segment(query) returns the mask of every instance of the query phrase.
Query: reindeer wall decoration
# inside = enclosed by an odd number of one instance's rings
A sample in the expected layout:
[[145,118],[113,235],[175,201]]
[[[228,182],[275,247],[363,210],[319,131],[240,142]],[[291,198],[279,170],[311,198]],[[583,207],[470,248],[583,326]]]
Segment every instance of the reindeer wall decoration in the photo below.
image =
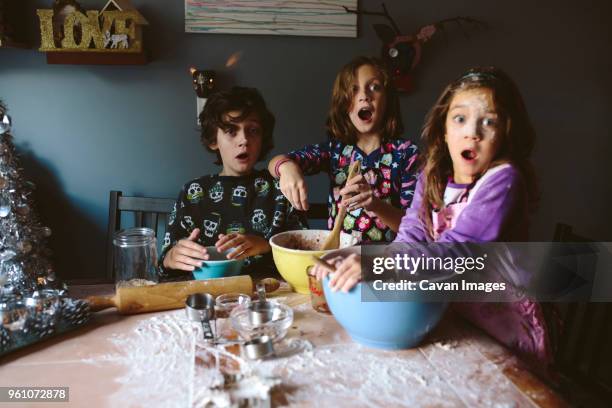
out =
[[455,17],[441,20],[421,27],[413,34],[403,35],[388,11],[384,3],[382,3],[382,12],[352,10],[343,5],[346,12],[355,14],[383,16],[389,21],[390,25],[382,24],[373,24],[374,30],[383,43],[382,50],[382,58],[389,66],[393,80],[398,91],[408,93],[414,89],[413,72],[420,61],[422,45],[428,41],[438,32],[445,32],[445,26],[454,22],[467,35],[462,24],[466,24],[474,28],[485,28],[486,24],[470,17]]

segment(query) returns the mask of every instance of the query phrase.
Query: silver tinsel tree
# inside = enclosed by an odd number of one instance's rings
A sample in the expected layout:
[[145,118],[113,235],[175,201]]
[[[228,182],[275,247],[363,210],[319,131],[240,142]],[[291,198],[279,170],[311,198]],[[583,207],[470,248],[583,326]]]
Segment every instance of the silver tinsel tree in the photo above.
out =
[[12,292],[18,293],[31,291],[44,287],[50,287],[55,286],[55,274],[49,260],[50,252],[47,246],[47,239],[51,234],[51,229],[41,224],[34,209],[34,205],[31,195],[34,188],[34,184],[23,179],[11,134],[11,122],[5,106],[0,99],[0,287],[3,293]]

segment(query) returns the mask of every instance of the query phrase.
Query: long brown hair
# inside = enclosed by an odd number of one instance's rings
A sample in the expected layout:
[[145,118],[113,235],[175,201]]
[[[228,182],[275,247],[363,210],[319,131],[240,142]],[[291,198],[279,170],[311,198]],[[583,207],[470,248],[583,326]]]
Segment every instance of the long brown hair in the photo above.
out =
[[343,67],[337,75],[333,87],[331,102],[326,126],[330,137],[348,144],[355,144],[357,140],[357,130],[349,118],[348,111],[352,103],[354,95],[353,86],[356,80],[356,73],[361,66],[370,65],[377,71],[383,83],[386,97],[386,110],[381,122],[383,126],[381,132],[383,139],[390,139],[397,138],[403,131],[403,127],[399,105],[399,98],[391,79],[386,66],[381,60],[371,57],[360,56],[355,58]]
[[501,146],[489,168],[504,162],[513,164],[523,176],[526,184],[531,209],[535,209],[539,196],[537,182],[530,158],[535,142],[535,133],[522,97],[514,81],[503,71],[494,67],[477,67],[469,70],[446,87],[426,116],[421,135],[425,146],[422,169],[425,181],[423,203],[419,217],[424,221],[431,236],[433,236],[431,214],[434,209],[442,209],[444,205],[443,197],[449,176],[453,175],[453,165],[445,138],[446,131],[445,127],[446,117],[453,97],[459,92],[472,89],[482,88],[491,89],[496,110],[501,120],[503,130]]

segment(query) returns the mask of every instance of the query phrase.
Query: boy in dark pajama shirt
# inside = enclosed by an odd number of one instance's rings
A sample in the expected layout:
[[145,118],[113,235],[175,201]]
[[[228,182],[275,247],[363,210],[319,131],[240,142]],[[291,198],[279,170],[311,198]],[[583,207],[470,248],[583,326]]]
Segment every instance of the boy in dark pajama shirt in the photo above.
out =
[[272,133],[275,120],[258,91],[251,88],[234,87],[230,91],[218,92],[210,97],[199,119],[202,125],[201,140],[205,147],[217,156],[216,164],[222,165],[223,169],[219,174],[203,176],[188,182],[183,187],[168,220],[168,225],[160,258],[161,277],[190,277],[193,270],[209,257],[205,247],[214,246],[220,251],[235,249],[228,255],[228,259],[246,259],[246,271],[269,269],[273,265],[268,240],[272,235],[288,230],[305,228],[304,218],[290,206],[280,190],[278,183],[265,171],[255,170],[253,166],[273,148]]

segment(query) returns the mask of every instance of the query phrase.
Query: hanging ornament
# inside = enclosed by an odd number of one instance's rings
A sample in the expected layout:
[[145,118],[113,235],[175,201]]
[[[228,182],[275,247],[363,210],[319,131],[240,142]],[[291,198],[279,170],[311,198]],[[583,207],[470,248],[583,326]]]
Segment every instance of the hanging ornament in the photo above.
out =
[[19,214],[23,216],[25,216],[29,214],[30,210],[29,206],[26,204],[19,204],[16,209]]
[[0,112],[0,135],[1,135],[10,131],[11,127],[11,120],[9,115],[5,114],[1,111]]
[[52,282],[54,282],[56,279],[57,278],[55,273],[56,272],[51,269],[52,270],[47,270],[47,275],[46,277],[47,281]]
[[7,249],[0,252],[0,262],[8,261],[16,256],[16,252],[12,250],[8,249]]
[[5,197],[0,197],[0,218],[4,218],[8,216],[10,212],[11,209],[9,201],[4,198]]
[[50,237],[52,234],[52,230],[48,227],[43,227],[41,230],[42,235],[45,237]]
[[32,249],[32,246],[30,242],[26,241],[21,241],[23,242],[19,242],[17,246],[20,251],[25,254],[29,253]]
[[8,182],[5,178],[1,177],[0,178],[0,189],[1,189],[5,188],[8,184]]

